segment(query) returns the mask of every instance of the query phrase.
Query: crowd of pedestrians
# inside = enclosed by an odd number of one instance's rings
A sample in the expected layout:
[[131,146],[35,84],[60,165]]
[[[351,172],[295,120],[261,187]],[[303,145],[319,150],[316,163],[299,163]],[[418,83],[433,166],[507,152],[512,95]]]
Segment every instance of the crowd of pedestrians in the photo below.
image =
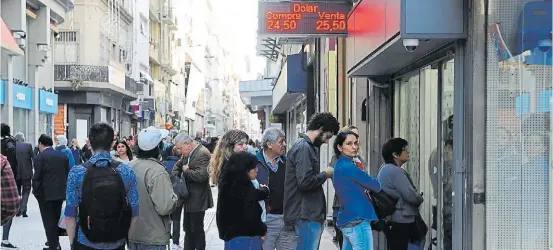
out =
[[[206,250],[206,234],[204,230],[205,211],[214,206],[210,185],[217,186],[216,225],[226,250],[314,250],[319,248],[327,214],[324,184],[330,179],[335,189],[333,220],[340,248],[347,250],[373,249],[372,230],[383,231],[388,240],[387,248],[391,250],[406,250],[414,245],[424,245],[425,225],[419,214],[419,207],[423,201],[422,194],[418,193],[407,172],[400,167],[409,160],[408,142],[400,138],[391,139],[381,148],[384,162],[375,178],[368,174],[369,168],[359,149],[359,130],[354,126],[339,127],[337,119],[331,113],[319,113],[312,116],[307,125],[307,131],[288,147],[285,132],[278,128],[269,128],[264,131],[260,142],[251,140],[248,134],[240,130],[230,130],[219,138],[215,137],[203,142],[201,131],[193,136],[183,133],[172,136],[167,130],[149,127],[139,132],[137,136],[119,138],[118,133],[107,123],[96,123],[91,126],[86,143],[82,148],[74,138],[69,145],[66,137],[60,134],[53,140],[49,135],[40,135],[37,150],[19,133],[12,137],[9,126],[2,124],[2,222],[3,228],[2,249],[17,248],[8,241],[13,216],[27,217],[27,203],[31,189],[38,202],[47,240],[45,249],[60,249],[59,236],[68,235],[72,249],[129,249],[133,250],[182,249]],[[320,147],[332,138],[336,137],[332,146],[334,154],[328,166],[322,170],[319,158]],[[382,207],[381,196],[393,202],[389,207]],[[181,220],[184,242],[180,244]]]

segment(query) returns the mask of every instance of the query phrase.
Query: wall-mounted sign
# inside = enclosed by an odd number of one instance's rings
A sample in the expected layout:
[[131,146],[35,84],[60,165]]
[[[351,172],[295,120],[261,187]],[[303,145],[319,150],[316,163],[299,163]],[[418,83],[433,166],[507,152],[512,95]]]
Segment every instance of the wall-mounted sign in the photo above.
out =
[[6,85],[4,80],[0,80],[0,104],[5,104],[5,101]]
[[49,91],[39,90],[39,111],[42,112],[48,113],[55,114],[58,112],[58,95]]
[[267,36],[299,37],[320,36],[347,36],[347,17],[348,13],[351,8],[351,4],[345,1],[339,2],[300,1],[282,2],[268,2],[260,1],[258,4],[259,11],[258,24],[258,35]]
[[13,107],[31,110],[33,106],[32,93],[32,89],[21,85],[13,84]]

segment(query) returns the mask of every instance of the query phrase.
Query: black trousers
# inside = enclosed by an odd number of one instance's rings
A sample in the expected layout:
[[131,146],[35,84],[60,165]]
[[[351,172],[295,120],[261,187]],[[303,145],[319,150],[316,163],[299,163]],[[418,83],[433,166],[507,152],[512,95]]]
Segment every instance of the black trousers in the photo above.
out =
[[204,223],[205,211],[201,212],[192,213],[184,212],[183,215],[183,227],[185,234],[183,249],[186,250],[205,250],[206,246],[206,238],[204,228]]
[[49,249],[57,249],[59,245],[59,235],[61,230],[58,226],[58,222],[60,218],[63,200],[45,201],[41,199],[39,202],[39,207],[42,219],[43,224],[46,234]]
[[31,190],[31,179],[27,179],[29,180],[21,180],[17,181],[17,188],[19,193],[21,197],[20,212],[25,213],[27,212],[27,205]]
[[173,244],[178,245],[179,245],[181,228],[180,226],[180,222],[182,217],[183,208],[183,204],[182,204],[178,206],[177,206],[174,211],[171,215],[172,225],[172,238]]
[[416,238],[416,234],[417,230],[415,223],[391,223],[389,229],[385,232],[387,240],[387,244],[388,250],[407,250],[411,238]]
[[339,249],[342,249],[343,247],[343,234],[340,229],[336,226],[337,217],[333,217],[334,228],[335,232],[335,236],[337,241],[339,245]]

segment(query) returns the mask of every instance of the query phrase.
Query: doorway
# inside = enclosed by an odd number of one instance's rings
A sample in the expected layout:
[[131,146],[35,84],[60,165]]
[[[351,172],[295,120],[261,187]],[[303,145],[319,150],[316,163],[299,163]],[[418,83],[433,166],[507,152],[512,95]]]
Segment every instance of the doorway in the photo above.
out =
[[403,168],[408,172],[418,191],[423,193],[425,202],[420,206],[420,213],[429,227],[425,249],[452,250],[453,200],[453,122],[454,90],[454,60],[452,56],[447,57],[399,77],[394,81],[393,122],[393,137],[402,137],[409,142],[410,161]]

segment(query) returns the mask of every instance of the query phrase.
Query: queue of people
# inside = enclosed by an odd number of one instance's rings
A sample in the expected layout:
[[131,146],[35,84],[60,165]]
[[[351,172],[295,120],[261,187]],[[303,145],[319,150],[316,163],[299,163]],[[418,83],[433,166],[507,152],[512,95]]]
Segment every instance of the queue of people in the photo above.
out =
[[[16,248],[8,240],[12,217],[20,215],[25,217],[30,183],[38,201],[47,238],[46,249],[60,249],[59,235],[68,235],[73,249],[168,249],[206,249],[204,225],[205,211],[214,206],[210,184],[218,186],[216,225],[226,250],[265,250],[318,249],[326,220],[326,200],[323,186],[330,178],[335,190],[333,217],[337,240],[341,249],[351,250],[372,249],[372,230],[382,230],[387,237],[389,250],[407,250],[410,244],[421,242],[425,235],[418,208],[423,201],[402,165],[409,160],[408,142],[400,138],[391,139],[382,147],[382,156],[385,162],[375,178],[368,174],[369,167],[359,151],[359,130],[354,126],[339,127],[337,119],[331,113],[319,113],[312,116],[307,125],[307,131],[288,148],[285,132],[277,128],[266,128],[258,147],[242,130],[230,130],[219,139],[206,143],[185,133],[171,136],[167,130],[150,127],[144,129],[129,143],[128,138],[120,140],[111,126],[105,123],[97,123],[91,126],[86,144],[81,149],[75,139],[68,145],[66,136],[56,136],[55,143],[50,136],[42,135],[39,139],[38,154],[32,153],[32,146],[24,141],[21,133],[12,138],[8,127],[2,124],[2,189],[2,215],[3,235],[2,248]],[[328,167],[322,170],[319,161],[319,148],[334,136],[333,157]],[[383,217],[373,194],[385,193],[396,201],[389,216]],[[183,245],[180,245],[181,221],[185,235]]]

